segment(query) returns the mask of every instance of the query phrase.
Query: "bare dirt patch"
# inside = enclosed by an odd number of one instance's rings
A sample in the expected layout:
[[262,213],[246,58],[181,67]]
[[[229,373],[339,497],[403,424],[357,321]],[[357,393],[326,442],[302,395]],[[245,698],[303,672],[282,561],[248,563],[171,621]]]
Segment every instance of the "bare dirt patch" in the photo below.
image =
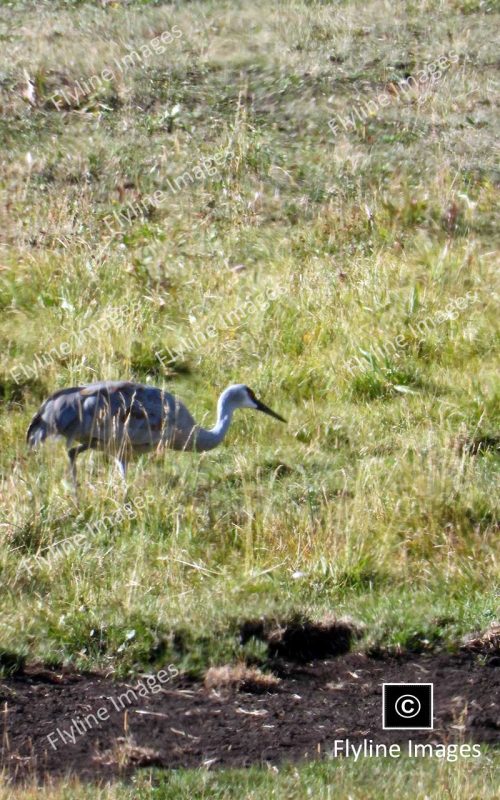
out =
[[281,680],[268,692],[248,692],[251,683],[238,687],[229,682],[216,688],[182,678],[127,707],[127,711],[112,711],[107,719],[66,745],[59,741],[55,750],[46,737],[51,731],[70,729],[73,720],[101,708],[108,698],[126,691],[132,684],[120,684],[98,675],[83,675],[33,668],[0,682],[0,722],[3,733],[1,764],[12,778],[60,776],[70,771],[89,781],[130,774],[139,767],[158,766],[163,768],[237,766],[316,758],[327,755],[335,739],[349,738],[354,744],[368,737],[379,743],[407,742],[407,732],[381,730],[381,683],[386,682],[433,682],[435,695],[435,730],[411,732],[413,741],[500,743],[500,672],[497,659],[464,652],[454,656],[449,654],[374,658],[360,653],[300,664],[281,661],[275,665]]

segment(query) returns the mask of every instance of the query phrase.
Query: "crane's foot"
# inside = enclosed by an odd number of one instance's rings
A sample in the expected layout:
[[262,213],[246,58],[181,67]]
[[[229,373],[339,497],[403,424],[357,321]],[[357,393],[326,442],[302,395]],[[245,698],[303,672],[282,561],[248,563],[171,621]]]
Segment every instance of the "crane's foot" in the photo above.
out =
[[115,462],[119,473],[125,485],[126,485],[127,463],[125,460],[119,457],[115,457]]

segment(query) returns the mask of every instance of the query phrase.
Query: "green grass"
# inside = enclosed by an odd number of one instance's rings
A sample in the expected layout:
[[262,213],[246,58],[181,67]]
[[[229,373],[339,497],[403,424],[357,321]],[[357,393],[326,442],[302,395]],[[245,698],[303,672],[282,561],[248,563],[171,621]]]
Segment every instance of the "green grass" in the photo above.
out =
[[[8,44],[0,56],[0,133],[5,142],[0,181],[7,198],[0,263],[0,577],[1,584],[0,649],[19,657],[127,672],[168,661],[193,672],[238,657],[267,658],[262,649],[238,643],[239,624],[250,618],[351,616],[366,626],[364,644],[402,648],[453,647],[465,633],[487,627],[498,615],[498,519],[495,494],[498,478],[499,383],[496,369],[498,318],[495,257],[498,196],[494,157],[495,103],[494,4],[450,2],[356,3],[262,2],[256,4],[197,2],[176,6],[160,3],[36,3],[9,3],[0,9],[0,38]],[[224,446],[203,456],[166,453],[161,459],[143,458],[130,468],[127,499],[113,469],[97,454],[80,457],[81,497],[77,507],[68,484],[63,447],[52,442],[36,455],[26,453],[24,435],[31,416],[50,390],[103,378],[150,381],[178,392],[201,422],[212,420],[218,393],[229,383],[244,382],[290,421],[286,427],[248,411],[238,414]],[[399,97],[354,129],[333,135],[327,123],[451,51],[459,57],[427,93]],[[70,109],[56,109],[50,97],[98,73],[176,24],[183,35],[145,63],[119,71]],[[168,184],[217,153],[221,155],[218,174],[190,182],[174,194]],[[160,207],[128,210],[160,189],[168,199]],[[25,100],[27,72],[35,89],[34,107]],[[125,499],[142,507],[127,514]]]
[[[449,762],[436,759],[365,759],[357,762],[347,759],[265,769],[199,771],[175,770],[169,773],[143,772],[136,775],[130,785],[120,783],[100,788],[69,782],[62,783],[57,787],[26,789],[22,795],[24,799],[38,798],[56,800],[85,800],[90,797],[99,800],[131,800],[139,797],[143,800],[188,800],[192,798],[214,798],[222,800],[238,797],[247,800],[301,800],[305,797],[326,800],[337,798],[341,800],[357,799],[384,800],[389,794],[410,800],[423,800],[430,797],[434,800],[489,800],[497,797],[495,775],[498,770],[498,754],[484,748],[480,759]],[[0,787],[0,800],[10,800],[11,795],[3,794]]]

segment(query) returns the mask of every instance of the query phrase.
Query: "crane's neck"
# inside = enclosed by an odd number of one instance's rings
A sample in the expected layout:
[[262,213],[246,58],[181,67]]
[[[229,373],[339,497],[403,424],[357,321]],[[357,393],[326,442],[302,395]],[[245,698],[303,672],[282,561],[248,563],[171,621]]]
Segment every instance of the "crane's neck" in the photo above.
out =
[[207,429],[199,427],[196,434],[196,439],[195,450],[200,452],[210,450],[219,445],[223,440],[230,426],[234,409],[234,407],[220,398],[218,403],[217,412],[217,420],[215,426],[211,429]]

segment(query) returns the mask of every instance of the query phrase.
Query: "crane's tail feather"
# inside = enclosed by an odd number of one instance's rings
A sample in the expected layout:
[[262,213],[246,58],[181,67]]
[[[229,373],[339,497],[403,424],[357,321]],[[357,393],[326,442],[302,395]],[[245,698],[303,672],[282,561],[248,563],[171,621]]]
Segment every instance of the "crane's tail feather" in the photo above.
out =
[[46,439],[49,432],[48,427],[39,412],[38,412],[33,418],[29,426],[26,437],[26,441],[30,448],[35,448],[39,445]]

